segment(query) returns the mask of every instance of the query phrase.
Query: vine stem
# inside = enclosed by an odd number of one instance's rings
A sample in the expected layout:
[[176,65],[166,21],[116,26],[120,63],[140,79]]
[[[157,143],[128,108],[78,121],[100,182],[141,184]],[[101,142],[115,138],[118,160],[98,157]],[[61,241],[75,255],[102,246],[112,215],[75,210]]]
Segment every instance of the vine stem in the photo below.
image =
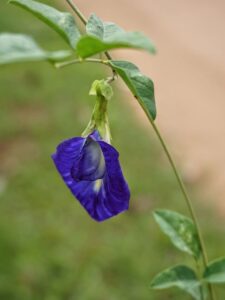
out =
[[[207,267],[208,263],[208,259],[206,250],[202,235],[198,221],[197,217],[194,210],[193,206],[188,194],[185,186],[182,179],[178,172],[177,168],[174,161],[162,136],[158,128],[152,118],[149,114],[145,112],[152,126],[155,133],[158,138],[165,153],[169,161],[177,181],[186,203],[191,216],[195,225],[199,239],[200,245],[202,252],[203,264],[205,268]],[[212,300],[216,300],[215,292],[214,291],[213,287],[209,282],[208,286],[209,288],[209,292]],[[196,261],[197,265],[197,269],[198,268],[198,264]]]
[[66,1],[70,6],[73,10],[83,23],[85,26],[87,22],[87,20],[80,10],[78,8],[73,2],[72,0],[66,0]]
[[[200,245],[202,252],[203,264],[206,269],[208,261],[207,253],[200,228],[197,217],[194,210],[193,206],[188,194],[185,186],[182,179],[178,172],[177,168],[174,161],[160,132],[154,121],[149,113],[142,107],[146,114],[148,119],[152,126],[155,133],[158,138],[163,149],[168,159],[173,171],[178,184],[185,200],[187,207],[195,225],[199,239]],[[87,24],[87,20],[83,14],[73,2],[72,0],[65,0],[70,6],[76,14],[85,25]],[[213,287],[209,282],[208,286],[211,300],[216,300],[216,298]],[[107,61],[96,59],[90,59],[85,61],[103,63],[107,65]],[[67,62],[60,64],[68,65],[74,63],[78,63],[83,61],[80,60],[75,60],[72,62]],[[105,52],[105,56],[110,60],[112,60],[111,55],[107,52]],[[115,70],[113,70],[113,79],[116,74]],[[198,269],[198,262],[196,262]]]
[[[198,276],[198,278],[201,282],[202,278],[202,273],[201,266],[198,260],[196,259],[195,259]],[[201,300],[204,300],[204,295],[203,286],[200,286],[200,294]]]

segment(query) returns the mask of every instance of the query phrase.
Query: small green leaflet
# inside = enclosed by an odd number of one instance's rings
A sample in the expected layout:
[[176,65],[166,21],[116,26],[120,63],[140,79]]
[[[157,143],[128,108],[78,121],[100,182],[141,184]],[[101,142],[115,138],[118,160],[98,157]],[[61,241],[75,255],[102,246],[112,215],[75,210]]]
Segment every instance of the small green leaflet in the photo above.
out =
[[56,51],[52,52],[46,51],[40,48],[33,39],[29,36],[22,34],[2,33],[0,36],[0,64],[4,64],[17,62],[30,61],[36,61],[45,60],[58,61],[63,59],[71,55],[71,51]]
[[69,44],[75,50],[77,42],[80,37],[80,34],[74,19],[72,15],[68,13],[61,12],[50,6],[31,0],[10,0],[9,2],[16,5],[21,7],[30,12],[40,19],[61,35]]
[[94,14],[92,14],[89,19],[86,28],[87,35],[80,38],[80,39],[77,45],[77,54],[82,58],[86,58],[102,52],[104,52],[112,49],[125,48],[143,49],[151,53],[155,53],[156,52],[155,48],[153,44],[146,36],[139,32],[126,32],[114,23],[104,22]]
[[151,283],[151,288],[154,289],[165,289],[173,287],[177,287],[182,290],[183,290],[190,294],[194,299],[198,300],[202,299],[201,296],[201,288],[200,283],[197,278],[196,275],[193,270],[186,266],[180,265],[168,269],[163,271],[154,278]]
[[212,283],[225,283],[225,258],[222,258],[210,263],[207,267],[205,271],[203,276],[205,281]]
[[132,93],[137,99],[145,112],[149,117],[149,114],[153,121],[156,117],[156,109],[154,93],[154,86],[152,80],[147,77],[148,76],[143,75],[137,67],[133,64],[129,62],[125,61],[117,61],[113,60],[108,62],[108,63],[119,75],[121,77]]
[[92,14],[89,18],[87,23],[86,26],[86,31],[88,35],[94,36],[100,39],[101,40],[107,40],[111,35],[125,33],[125,31],[117,25],[114,23],[108,22],[104,22],[94,14]]
[[193,224],[192,220],[182,215],[172,211],[168,210],[158,210],[154,212],[154,217],[156,221],[164,233],[169,237],[171,241],[176,247],[182,251],[186,252],[198,259],[201,254],[201,249],[200,244],[195,225]]

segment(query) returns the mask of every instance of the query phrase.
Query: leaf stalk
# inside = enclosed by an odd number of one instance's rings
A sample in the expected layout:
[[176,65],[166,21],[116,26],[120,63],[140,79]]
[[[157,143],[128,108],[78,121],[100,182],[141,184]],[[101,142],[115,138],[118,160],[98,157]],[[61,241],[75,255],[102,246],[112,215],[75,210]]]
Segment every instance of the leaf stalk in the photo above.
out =
[[77,59],[61,62],[63,63],[56,63],[55,66],[57,68],[61,68],[71,65],[75,64],[79,64],[87,62],[92,63],[97,63],[106,65],[110,67],[110,65],[109,65],[107,60],[104,60],[92,58],[87,58],[89,59]]

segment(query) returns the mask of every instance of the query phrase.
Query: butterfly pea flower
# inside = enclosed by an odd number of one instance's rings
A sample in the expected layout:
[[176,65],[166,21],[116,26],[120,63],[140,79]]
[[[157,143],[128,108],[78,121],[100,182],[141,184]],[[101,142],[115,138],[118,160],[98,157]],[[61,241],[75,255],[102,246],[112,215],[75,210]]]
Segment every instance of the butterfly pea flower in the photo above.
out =
[[98,85],[97,101],[91,119],[86,129],[81,137],[76,137],[66,140],[59,144],[55,153],[51,156],[57,169],[65,183],[76,198],[92,218],[97,221],[102,221],[112,217],[128,209],[130,194],[129,188],[122,172],[119,160],[119,153],[110,143],[110,134],[106,106],[108,101],[104,93],[105,83],[104,81],[103,92]]

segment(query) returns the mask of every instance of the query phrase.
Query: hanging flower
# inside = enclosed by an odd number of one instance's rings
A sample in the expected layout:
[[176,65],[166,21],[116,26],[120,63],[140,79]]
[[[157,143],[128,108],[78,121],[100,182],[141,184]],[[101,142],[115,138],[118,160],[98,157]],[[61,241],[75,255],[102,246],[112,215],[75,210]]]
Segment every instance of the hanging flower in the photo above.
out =
[[53,160],[62,178],[73,194],[94,220],[98,221],[102,221],[118,214],[128,209],[130,194],[128,186],[123,176],[119,161],[119,154],[116,149],[109,144],[102,140],[98,132],[96,130],[85,138],[81,137],[75,137],[62,142],[57,148],[56,153],[52,155]]
[[119,154],[115,148],[110,145],[111,137],[107,112],[107,105],[113,94],[111,86],[104,80],[96,80],[93,84],[89,94],[96,96],[96,103],[92,114],[91,119],[81,137],[75,137],[62,142],[57,148],[56,153],[52,155],[53,160],[62,178],[73,194],[90,215],[95,221],[102,221],[118,214],[128,209],[130,194],[128,186],[123,176],[119,161]]

